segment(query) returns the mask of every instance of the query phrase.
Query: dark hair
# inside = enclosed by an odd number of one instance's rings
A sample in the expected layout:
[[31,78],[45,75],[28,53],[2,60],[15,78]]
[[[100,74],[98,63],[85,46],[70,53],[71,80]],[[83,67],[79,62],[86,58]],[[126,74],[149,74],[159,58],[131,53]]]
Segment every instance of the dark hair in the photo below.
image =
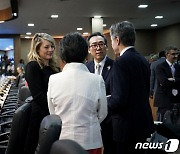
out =
[[85,39],[85,38],[82,37],[80,33],[76,32],[74,33],[70,33],[64,36],[60,42],[60,55],[61,59],[65,61],[67,63],[76,62],[83,63],[88,54],[88,45]]
[[24,64],[24,60],[22,59],[20,59],[19,62],[20,63]]
[[159,58],[164,57],[165,57],[165,51],[163,50],[164,51],[160,51],[159,54]]
[[105,36],[99,32],[95,32],[91,34],[87,39],[88,43],[90,39],[95,36],[101,36],[104,40],[104,42],[107,46],[107,40]]
[[135,42],[135,29],[132,23],[128,21],[124,21],[117,23],[111,26],[110,29],[110,35],[113,37],[119,37],[119,38],[124,46],[134,46]]

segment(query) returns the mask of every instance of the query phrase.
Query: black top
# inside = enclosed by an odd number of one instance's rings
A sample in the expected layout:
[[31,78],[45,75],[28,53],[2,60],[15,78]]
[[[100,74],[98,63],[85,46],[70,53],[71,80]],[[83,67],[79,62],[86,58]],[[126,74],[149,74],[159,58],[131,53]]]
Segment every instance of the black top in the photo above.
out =
[[36,61],[32,61],[27,64],[25,72],[25,78],[27,82],[32,96],[35,104],[42,108],[41,109],[45,107],[45,110],[48,109],[47,102],[47,95],[48,83],[50,75],[56,73],[51,67],[47,66],[45,66],[42,70],[39,65]]

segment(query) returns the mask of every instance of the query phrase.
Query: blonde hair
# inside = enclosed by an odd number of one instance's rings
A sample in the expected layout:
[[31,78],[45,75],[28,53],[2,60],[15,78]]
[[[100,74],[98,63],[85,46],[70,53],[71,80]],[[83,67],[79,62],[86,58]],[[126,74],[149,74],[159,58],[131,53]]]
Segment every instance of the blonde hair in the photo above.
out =
[[[46,33],[36,33],[32,39],[31,44],[30,52],[28,53],[28,57],[29,61],[37,61],[41,68],[41,69],[45,66],[41,57],[39,56],[38,51],[39,50],[43,40],[47,40],[47,41],[51,42],[54,47],[55,48],[56,48],[55,43],[55,39],[54,41],[53,37]],[[53,70],[58,71],[57,67],[56,66],[56,57],[55,53],[53,53],[52,57],[53,58],[49,60],[49,65]]]

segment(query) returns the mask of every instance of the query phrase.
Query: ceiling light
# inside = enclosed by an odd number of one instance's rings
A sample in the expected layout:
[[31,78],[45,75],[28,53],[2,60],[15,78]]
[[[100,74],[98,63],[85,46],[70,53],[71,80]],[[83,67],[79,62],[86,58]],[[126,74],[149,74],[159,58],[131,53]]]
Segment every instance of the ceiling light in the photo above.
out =
[[77,30],[83,30],[83,28],[77,28]]
[[138,8],[147,8],[149,6],[147,5],[139,5]]
[[103,16],[94,16],[94,18],[101,18]]
[[51,18],[58,18],[58,15],[51,15]]
[[27,32],[26,35],[31,35],[32,33],[31,32]]
[[33,23],[29,23],[28,26],[34,26],[34,24]]
[[159,25],[155,24],[151,24],[151,27],[157,27]]
[[17,16],[17,13],[13,13],[13,16]]
[[101,26],[105,27],[108,25],[104,24]]
[[0,21],[0,23],[4,23],[6,21]]
[[162,19],[164,17],[162,16],[157,16],[154,18],[158,19]]
[[26,39],[29,39],[31,37],[29,36],[25,36]]
[[83,35],[88,35],[89,33],[88,32],[84,32]]

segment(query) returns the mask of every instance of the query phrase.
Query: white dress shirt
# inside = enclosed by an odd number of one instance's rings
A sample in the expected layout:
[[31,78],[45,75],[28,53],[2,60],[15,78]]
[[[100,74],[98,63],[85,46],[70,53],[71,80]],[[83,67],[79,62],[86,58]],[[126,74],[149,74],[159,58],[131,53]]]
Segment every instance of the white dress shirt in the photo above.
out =
[[[95,63],[94,68],[95,66],[94,70],[95,68],[95,74],[97,74],[101,75],[102,73],[103,68],[105,64],[106,59],[106,55],[105,58],[99,63],[97,63],[94,59],[94,65]],[[98,73],[98,69],[97,65],[100,65],[100,74]]]
[[100,129],[100,124],[105,118],[107,114],[107,102],[105,89],[105,85],[102,76],[96,74],[90,73],[86,66],[81,63],[67,63],[61,72],[50,76],[47,95],[48,97],[48,103],[50,114],[54,114],[59,115],[62,120],[62,130],[60,135],[60,139],[71,139],[77,142],[84,148],[87,150],[90,149],[94,149],[102,147],[102,141]]
[[125,48],[120,52],[120,56],[122,56],[128,49],[133,48],[135,47],[133,46],[129,46]]

